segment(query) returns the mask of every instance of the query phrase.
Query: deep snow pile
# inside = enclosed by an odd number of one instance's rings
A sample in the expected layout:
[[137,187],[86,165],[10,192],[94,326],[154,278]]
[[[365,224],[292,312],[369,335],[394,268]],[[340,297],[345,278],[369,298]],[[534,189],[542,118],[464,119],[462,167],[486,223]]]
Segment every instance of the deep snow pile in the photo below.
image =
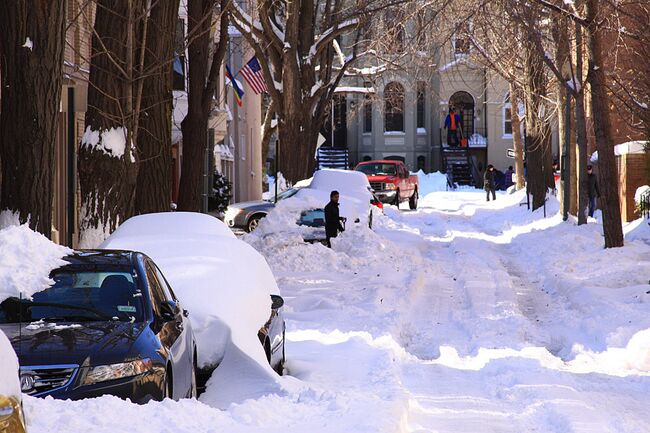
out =
[[[33,231],[25,224],[20,226],[16,215],[3,211],[0,215],[0,302],[10,297],[17,297],[30,298],[33,294],[46,288],[54,283],[49,277],[50,271],[66,263],[62,258],[70,253],[69,249],[55,244],[41,234]],[[0,395],[20,396],[20,386],[18,376],[18,359],[4,333],[0,330]]]
[[420,197],[424,197],[432,192],[445,191],[447,186],[447,182],[446,175],[441,172],[425,173],[420,169],[416,174],[418,178],[418,182],[419,190]]
[[[483,191],[436,192],[422,199],[418,212],[403,212],[387,207],[385,216],[377,218],[374,232],[362,226],[348,230],[333,242],[333,248],[303,243],[294,222],[299,208],[279,205],[245,240],[261,252],[269,262],[286,301],[287,335],[287,371],[292,377],[281,378],[282,388],[273,389],[265,382],[247,399],[217,409],[192,401],[152,403],[141,408],[110,397],[80,402],[25,401],[32,433],[93,431],[103,433],[144,426],[132,420],[146,419],[151,432],[171,428],[176,432],[215,431],[242,432],[374,432],[502,433],[541,432],[638,433],[650,431],[650,416],[645,403],[650,392],[650,297],[647,277],[650,273],[650,231],[644,221],[628,229],[626,248],[604,251],[598,218],[581,227],[561,220],[555,198],[548,201],[548,218],[521,205],[523,194],[498,194],[496,202],[486,203]],[[107,417],[105,413],[121,413],[121,417]]]
[[62,258],[71,253],[70,249],[55,244],[41,234],[33,231],[26,225],[10,225],[4,228],[0,228],[0,302],[9,297],[21,297],[30,298],[33,294],[50,286],[54,283],[49,277],[50,272],[54,269],[65,264]]

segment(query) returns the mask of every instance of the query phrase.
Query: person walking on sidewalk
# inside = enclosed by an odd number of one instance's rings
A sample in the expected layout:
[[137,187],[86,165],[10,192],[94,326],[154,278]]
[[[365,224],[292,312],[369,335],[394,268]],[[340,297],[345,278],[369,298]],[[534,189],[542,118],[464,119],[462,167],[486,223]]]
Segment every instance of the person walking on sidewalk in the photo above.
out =
[[593,217],[596,206],[596,199],[600,197],[600,193],[596,175],[593,173],[593,169],[592,165],[587,165],[588,191],[588,213],[589,217]]
[[484,188],[486,192],[487,196],[487,201],[490,202],[490,192],[492,195],[492,199],[496,201],[495,186],[495,171],[494,166],[490,164],[487,168],[484,175]]
[[332,191],[330,194],[330,202],[324,207],[325,219],[325,226],[328,248],[331,248],[331,244],[330,239],[337,237],[340,231],[344,231],[343,222],[345,222],[345,218],[339,216],[339,195],[338,191]]

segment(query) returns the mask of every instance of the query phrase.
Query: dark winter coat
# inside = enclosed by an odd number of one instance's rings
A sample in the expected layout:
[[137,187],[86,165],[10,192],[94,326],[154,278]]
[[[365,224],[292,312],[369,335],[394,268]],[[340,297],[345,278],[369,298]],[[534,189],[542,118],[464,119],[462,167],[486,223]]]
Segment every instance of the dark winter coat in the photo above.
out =
[[591,198],[600,197],[600,193],[596,175],[593,173],[589,174],[588,175],[588,196],[591,200]]
[[326,235],[328,238],[337,236],[339,231],[342,231],[341,220],[339,213],[339,205],[337,202],[331,201],[324,207],[325,219],[325,223]]
[[492,170],[486,169],[484,176],[484,188],[486,191],[490,191],[495,190],[495,174],[496,170],[490,171]]

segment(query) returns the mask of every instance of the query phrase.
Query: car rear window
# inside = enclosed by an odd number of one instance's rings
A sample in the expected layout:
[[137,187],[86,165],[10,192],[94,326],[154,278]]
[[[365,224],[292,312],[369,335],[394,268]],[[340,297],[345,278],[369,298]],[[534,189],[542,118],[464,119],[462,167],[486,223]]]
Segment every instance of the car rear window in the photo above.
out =
[[31,300],[27,299],[9,298],[0,304],[0,323],[37,322],[35,321],[58,322],[97,321],[143,321],[144,313],[142,294],[132,274],[126,270],[109,272],[65,270],[53,273],[54,285],[43,291],[36,293]]

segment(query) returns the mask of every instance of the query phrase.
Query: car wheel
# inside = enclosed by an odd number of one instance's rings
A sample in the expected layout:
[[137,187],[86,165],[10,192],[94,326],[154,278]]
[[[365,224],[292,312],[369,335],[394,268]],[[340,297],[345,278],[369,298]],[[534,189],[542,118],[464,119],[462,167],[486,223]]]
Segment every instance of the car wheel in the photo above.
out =
[[400,204],[401,200],[400,195],[400,191],[398,190],[397,189],[395,199],[393,204],[399,209]]
[[247,226],[247,230],[249,233],[253,231],[257,228],[262,217],[263,216],[257,215],[255,215],[249,219]]
[[412,211],[413,210],[417,209],[418,199],[418,192],[416,189],[413,194],[409,200],[409,207]]

